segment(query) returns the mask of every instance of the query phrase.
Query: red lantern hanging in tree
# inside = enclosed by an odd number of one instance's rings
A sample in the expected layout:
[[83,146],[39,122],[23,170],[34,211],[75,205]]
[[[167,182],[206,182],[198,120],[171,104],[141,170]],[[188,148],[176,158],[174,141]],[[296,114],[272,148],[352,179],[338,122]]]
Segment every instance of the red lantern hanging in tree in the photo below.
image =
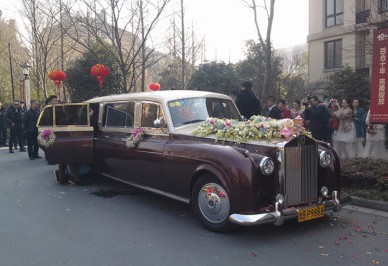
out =
[[156,83],[152,83],[149,85],[149,89],[153,91],[158,91],[160,88],[160,84]]
[[110,72],[109,68],[102,64],[95,64],[91,69],[91,74],[96,77],[99,83],[100,88],[102,88],[103,84],[105,78]]
[[54,70],[49,73],[49,78],[54,81],[55,84],[58,90],[60,89],[62,81],[66,78],[66,73],[60,70]]

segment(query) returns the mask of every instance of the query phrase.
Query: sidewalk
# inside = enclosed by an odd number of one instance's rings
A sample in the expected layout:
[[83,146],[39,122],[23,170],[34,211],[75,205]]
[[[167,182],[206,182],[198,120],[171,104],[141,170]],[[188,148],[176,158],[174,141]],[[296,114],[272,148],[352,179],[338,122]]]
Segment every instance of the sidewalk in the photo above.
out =
[[352,205],[363,207],[376,210],[388,212],[388,202],[371,200],[358,197],[351,196],[352,200]]

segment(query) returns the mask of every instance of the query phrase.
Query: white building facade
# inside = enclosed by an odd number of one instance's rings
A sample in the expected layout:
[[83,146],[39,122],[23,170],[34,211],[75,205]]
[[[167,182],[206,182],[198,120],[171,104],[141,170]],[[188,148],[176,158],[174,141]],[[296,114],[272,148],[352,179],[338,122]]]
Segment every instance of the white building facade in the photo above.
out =
[[357,72],[361,73],[367,77],[371,76],[372,52],[372,36],[375,29],[388,26],[388,0],[309,0],[309,33],[308,37],[309,55],[309,89],[316,94],[326,96],[322,89],[327,76],[348,66]]

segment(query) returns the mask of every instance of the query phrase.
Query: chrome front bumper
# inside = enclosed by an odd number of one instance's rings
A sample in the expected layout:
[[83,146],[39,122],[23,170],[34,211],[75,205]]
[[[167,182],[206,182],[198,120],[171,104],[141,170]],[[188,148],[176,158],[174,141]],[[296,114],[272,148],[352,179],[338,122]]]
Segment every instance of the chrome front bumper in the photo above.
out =
[[[246,215],[242,214],[233,214],[229,216],[229,219],[232,223],[240,225],[257,225],[273,223],[275,225],[279,226],[283,224],[285,220],[298,218],[299,208],[288,208],[279,210],[279,203],[275,203],[275,211],[266,213],[258,214],[250,214]],[[350,204],[352,200],[350,196],[348,196],[342,199],[341,200],[337,199],[337,193],[334,193],[334,199],[322,202],[324,206],[324,213],[331,211],[337,212],[341,210],[343,206]]]

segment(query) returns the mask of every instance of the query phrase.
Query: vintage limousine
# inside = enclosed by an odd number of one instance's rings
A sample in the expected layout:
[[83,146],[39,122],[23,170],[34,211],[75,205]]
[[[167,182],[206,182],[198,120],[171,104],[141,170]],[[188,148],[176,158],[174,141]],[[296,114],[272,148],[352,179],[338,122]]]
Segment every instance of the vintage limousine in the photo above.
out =
[[[253,225],[269,223],[280,225],[287,219],[296,219],[300,222],[321,217],[327,212],[340,210],[343,205],[349,203],[349,198],[340,199],[340,164],[337,156],[329,144],[317,141],[299,132],[281,138],[273,131],[265,131],[264,122],[244,122],[230,97],[215,93],[195,91],[159,91],[116,95],[96,98],[80,103],[46,106],[41,113],[38,123],[40,133],[38,138],[49,164],[59,164],[57,179],[60,183],[65,183],[69,179],[75,183],[81,182],[80,166],[89,165],[94,172],[139,188],[166,196],[192,205],[194,211],[201,223],[209,230],[223,232],[230,231],[238,225]],[[239,136],[249,132],[267,132],[261,137],[233,140],[228,138],[230,130]],[[206,134],[198,134],[198,129],[209,130]],[[272,121],[271,125],[275,130],[279,125]],[[65,172],[66,168],[70,169],[70,178]],[[224,134],[225,138],[219,140],[219,134]],[[248,128],[237,128],[242,125]]]

